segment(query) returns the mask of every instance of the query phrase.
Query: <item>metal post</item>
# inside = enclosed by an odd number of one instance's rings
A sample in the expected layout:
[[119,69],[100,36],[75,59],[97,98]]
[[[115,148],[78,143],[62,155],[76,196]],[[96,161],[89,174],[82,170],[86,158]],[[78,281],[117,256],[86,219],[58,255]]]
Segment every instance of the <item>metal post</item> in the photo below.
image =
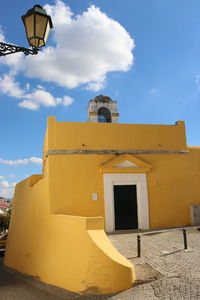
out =
[[141,257],[141,242],[140,235],[137,235],[137,257]]
[[183,229],[183,233],[184,245],[184,249],[188,249],[187,244],[187,240],[186,229]]

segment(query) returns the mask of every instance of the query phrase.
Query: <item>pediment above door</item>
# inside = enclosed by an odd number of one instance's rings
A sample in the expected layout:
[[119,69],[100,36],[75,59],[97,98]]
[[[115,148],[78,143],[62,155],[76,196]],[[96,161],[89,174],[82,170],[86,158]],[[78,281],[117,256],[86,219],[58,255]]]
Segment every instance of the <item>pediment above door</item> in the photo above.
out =
[[143,161],[129,154],[125,154],[116,157],[106,162],[100,166],[100,172],[105,173],[147,173],[150,171],[151,167],[152,166]]

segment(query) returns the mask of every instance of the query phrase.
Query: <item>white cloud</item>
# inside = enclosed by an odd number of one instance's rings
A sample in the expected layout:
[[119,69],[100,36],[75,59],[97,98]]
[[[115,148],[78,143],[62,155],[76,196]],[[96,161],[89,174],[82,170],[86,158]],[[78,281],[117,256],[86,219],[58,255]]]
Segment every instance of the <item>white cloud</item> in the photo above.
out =
[[30,163],[37,164],[42,164],[42,159],[37,157],[30,157],[32,158],[28,159]]
[[[52,34],[56,46],[47,46],[36,56],[17,56],[14,61],[8,60],[4,60],[10,67],[10,72],[15,75],[20,70],[24,72],[27,77],[38,78],[44,81],[53,82],[60,86],[68,88],[75,88],[82,85],[87,89],[96,91],[104,87],[107,73],[114,71],[128,71],[133,63],[134,59],[132,52],[135,46],[133,40],[123,26],[116,21],[109,17],[98,8],[93,5],[79,15],[74,15],[68,6],[61,1],[57,0],[55,5],[46,5],[45,7],[52,18],[54,26]],[[46,95],[48,99],[46,103],[41,94],[41,87],[35,89],[40,91],[38,98],[34,91],[32,96],[36,96],[37,100],[28,99],[24,99],[19,106],[31,109],[37,109],[41,105],[47,105],[54,106],[58,99],[51,99]],[[14,88],[14,92],[18,97],[22,91],[18,84]],[[9,87],[4,87],[4,91],[11,94]],[[62,103],[62,100],[57,101]]]
[[48,13],[51,13],[54,25],[54,39],[57,47],[47,47],[34,58],[30,57],[26,58],[26,74],[31,77],[36,77],[47,81],[51,81],[61,86],[69,88],[74,88],[82,84],[95,83],[96,85],[95,90],[97,90],[97,85],[99,82],[99,89],[102,88],[102,78],[105,78],[107,72],[114,71],[127,71],[131,66],[133,62],[133,58],[132,51],[134,47],[134,42],[124,28],[117,22],[110,18],[93,5],[80,15],[74,16],[68,7],[61,1],[56,1],[55,6],[47,6]]
[[37,110],[39,107],[39,105],[31,101],[27,100],[24,100],[18,104],[19,107],[24,108],[31,110]]
[[12,178],[17,177],[13,174],[10,174],[9,177]]
[[42,89],[39,88],[32,92],[32,93],[24,95],[24,97],[22,98],[26,99],[19,103],[19,107],[26,108],[32,110],[36,110],[41,106],[50,107],[54,107],[60,104],[67,106],[73,103],[74,100],[71,97],[67,96],[61,97],[63,98],[58,97],[54,97],[53,95],[42,88]]
[[0,176],[0,180],[4,179],[4,176]]
[[198,84],[199,84],[200,79],[200,75],[198,75],[200,74],[196,75],[195,83]]
[[105,81],[106,83],[105,75],[102,79],[96,82],[91,82],[87,84],[85,88],[86,90],[97,91],[104,88],[105,86]]
[[64,96],[62,100],[62,104],[65,106],[71,105],[72,104],[74,100],[70,97],[68,96]]
[[73,99],[68,96],[65,96],[61,98],[57,97],[54,97],[51,93],[47,92],[43,86],[39,85],[38,85],[36,89],[31,92],[27,93],[30,89],[30,85],[28,84],[25,85],[24,89],[20,87],[20,85],[15,79],[13,75],[9,74],[5,74],[4,76],[0,78],[0,92],[8,95],[15,98],[19,99],[23,99],[18,105],[19,107],[26,108],[31,110],[35,110],[39,109],[40,106],[53,107],[58,105],[61,104],[65,106],[69,105],[73,103]]
[[149,93],[153,95],[154,95],[158,94],[159,90],[155,88],[153,88],[149,90]]
[[27,91],[30,90],[30,86],[31,87],[29,83],[26,83],[25,88]]
[[1,25],[0,27],[0,40],[1,42],[5,42],[5,38]]
[[37,85],[37,88],[40,89],[45,90],[45,87],[41,85]]
[[5,181],[0,181],[0,196],[6,198],[12,198],[13,196],[14,191],[16,184],[17,183],[8,183],[10,182],[3,180]]
[[15,75],[19,72],[25,70],[25,64],[24,60],[25,60],[24,54],[19,52],[20,53],[15,53],[15,55],[9,55],[2,57],[0,63],[6,65],[10,68],[10,74]]
[[0,182],[1,187],[6,188],[10,187],[9,186],[9,183],[6,181],[4,180]]
[[24,91],[19,87],[19,83],[15,81],[14,77],[13,76],[9,74],[6,74],[0,78],[0,92],[8,95],[15,98],[22,98],[24,94]]
[[11,160],[4,160],[0,158],[0,164],[13,165],[23,165],[32,163],[35,164],[42,164],[42,159],[37,157],[32,157],[30,158],[25,159]]
[[[15,74],[21,70],[25,69],[24,68],[23,60],[24,56],[23,54],[19,52],[20,53],[15,53],[15,55],[11,55],[3,56],[2,55],[0,63],[3,64],[8,65],[11,69],[11,73],[14,74]],[[0,24],[0,41],[4,43],[10,43],[6,41],[4,33]]]
[[38,89],[31,94],[27,95],[26,94],[26,99],[30,99],[33,102],[37,103],[38,105],[49,106],[55,106],[61,102],[61,99],[59,98],[55,98],[48,92],[44,90]]
[[54,6],[48,5],[48,4],[44,6],[44,9],[46,9],[48,15],[54,16],[53,20],[54,28],[63,27],[61,26],[69,24],[71,23],[71,19],[73,14],[68,6],[67,6],[61,1],[56,1],[56,5]]

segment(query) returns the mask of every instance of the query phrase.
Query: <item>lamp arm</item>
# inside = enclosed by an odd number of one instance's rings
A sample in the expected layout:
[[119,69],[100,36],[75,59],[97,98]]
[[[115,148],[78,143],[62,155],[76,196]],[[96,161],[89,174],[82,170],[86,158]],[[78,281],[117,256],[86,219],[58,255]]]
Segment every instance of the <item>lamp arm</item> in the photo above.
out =
[[19,52],[23,52],[26,55],[30,55],[28,54],[34,55],[38,54],[38,50],[39,50],[38,48],[34,48],[30,49],[14,45],[0,42],[0,56],[4,56],[15,53]]

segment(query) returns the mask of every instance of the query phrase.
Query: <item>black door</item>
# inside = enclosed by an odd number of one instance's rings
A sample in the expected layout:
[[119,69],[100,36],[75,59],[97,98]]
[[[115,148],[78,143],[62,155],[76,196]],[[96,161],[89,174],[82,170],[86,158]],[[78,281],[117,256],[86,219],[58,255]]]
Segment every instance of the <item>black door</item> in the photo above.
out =
[[115,230],[120,230],[133,229],[138,228],[137,204],[137,200],[136,185],[114,185],[114,194],[115,226]]

